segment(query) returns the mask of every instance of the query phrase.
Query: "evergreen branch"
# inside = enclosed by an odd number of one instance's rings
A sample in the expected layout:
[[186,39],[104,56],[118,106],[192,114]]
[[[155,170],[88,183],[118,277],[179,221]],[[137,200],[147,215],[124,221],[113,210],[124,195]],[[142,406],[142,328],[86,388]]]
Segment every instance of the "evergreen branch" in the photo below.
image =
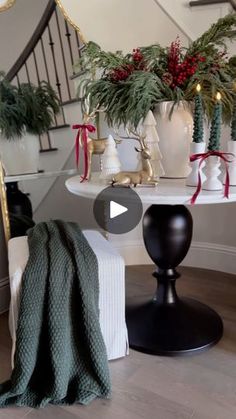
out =
[[37,87],[32,84],[22,84],[18,87],[11,85],[4,77],[3,72],[0,75],[0,128],[2,136],[8,139],[20,137],[26,132],[38,135],[42,134],[47,131],[52,124],[54,117],[54,115],[58,113],[60,109],[58,97],[50,85],[46,82],[41,82]]
[[188,50],[188,54],[193,55],[200,52],[205,51],[207,47],[211,45],[218,46],[225,46],[225,42],[229,40],[233,41],[236,37],[236,13],[232,13],[220,19],[209,28],[204,34],[194,41]]

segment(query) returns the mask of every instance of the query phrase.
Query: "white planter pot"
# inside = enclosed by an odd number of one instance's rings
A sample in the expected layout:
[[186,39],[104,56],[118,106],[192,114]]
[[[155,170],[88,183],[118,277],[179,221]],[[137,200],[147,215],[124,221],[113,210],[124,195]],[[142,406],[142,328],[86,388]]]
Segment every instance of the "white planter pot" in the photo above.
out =
[[4,138],[0,138],[0,153],[3,166],[7,175],[17,175],[21,174],[34,173],[38,171],[39,163],[39,142],[37,137],[29,134],[25,134],[22,138],[18,139],[7,140]]
[[[194,187],[198,185],[198,178],[199,170],[201,176],[202,184],[206,179],[206,177],[202,170],[205,166],[205,162],[203,162],[200,169],[199,168],[199,164],[200,162],[201,161],[197,160],[193,162],[189,162],[189,164],[191,171],[189,175],[186,180],[186,185]],[[198,143],[192,142],[190,145],[190,156],[196,154],[203,153],[205,152],[206,144],[207,143],[203,142]]]
[[234,154],[235,156],[234,158],[230,156],[230,161],[232,158],[232,160],[229,164],[228,162],[230,186],[236,186],[236,141],[229,140],[227,144],[227,148],[228,152]]
[[190,171],[189,165],[190,145],[192,141],[193,125],[193,117],[191,112],[187,105],[185,107],[183,102],[175,105],[171,120],[169,117],[170,112],[174,102],[168,101],[159,104],[154,113],[157,123],[156,127],[160,140],[159,145],[162,156],[162,162],[165,173],[163,177],[170,178],[186,178]]
[[206,162],[206,166],[204,171],[206,176],[206,179],[202,186],[202,189],[212,191],[222,190],[223,186],[222,182],[217,178],[221,175],[220,164],[220,158],[216,156],[211,156],[207,158]]

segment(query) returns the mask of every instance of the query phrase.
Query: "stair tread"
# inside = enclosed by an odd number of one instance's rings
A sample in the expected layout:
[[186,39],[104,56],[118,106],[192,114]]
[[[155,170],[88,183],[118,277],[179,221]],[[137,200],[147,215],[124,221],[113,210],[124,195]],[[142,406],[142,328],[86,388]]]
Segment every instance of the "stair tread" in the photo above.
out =
[[81,102],[81,99],[79,98],[74,98],[63,102],[62,105],[63,106],[79,102]]
[[62,124],[60,125],[54,126],[49,128],[49,131],[61,129],[70,127],[70,124]]

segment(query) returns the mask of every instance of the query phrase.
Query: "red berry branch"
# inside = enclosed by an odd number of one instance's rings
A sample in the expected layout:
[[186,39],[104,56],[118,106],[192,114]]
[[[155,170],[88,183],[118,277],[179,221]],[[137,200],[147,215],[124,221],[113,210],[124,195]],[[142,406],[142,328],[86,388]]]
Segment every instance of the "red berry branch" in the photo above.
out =
[[185,56],[181,62],[181,50],[180,41],[178,37],[171,45],[169,49],[167,61],[168,63],[168,72],[171,77],[167,78],[167,73],[165,73],[163,80],[165,83],[165,79],[171,80],[171,83],[168,83],[173,89],[177,87],[183,86],[188,78],[194,75],[197,71],[200,63],[205,62],[206,58],[198,54],[193,56]]
[[141,52],[139,48],[135,49],[133,49],[133,52],[131,58],[131,62],[130,64],[126,64],[112,70],[109,75],[109,79],[114,82],[124,81],[125,80],[136,70],[145,70],[145,66],[143,54]]

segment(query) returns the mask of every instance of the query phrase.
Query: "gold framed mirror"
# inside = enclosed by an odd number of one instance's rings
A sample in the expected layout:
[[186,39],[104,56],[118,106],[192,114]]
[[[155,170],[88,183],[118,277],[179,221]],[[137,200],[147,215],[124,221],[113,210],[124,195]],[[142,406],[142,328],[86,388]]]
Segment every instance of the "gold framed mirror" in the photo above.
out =
[[9,241],[10,237],[10,223],[8,210],[5,185],[4,180],[4,174],[2,164],[0,160],[0,201],[2,217],[3,224],[5,237],[6,243]]
[[14,4],[16,0],[0,0],[0,12],[6,11],[7,10],[14,5]]

